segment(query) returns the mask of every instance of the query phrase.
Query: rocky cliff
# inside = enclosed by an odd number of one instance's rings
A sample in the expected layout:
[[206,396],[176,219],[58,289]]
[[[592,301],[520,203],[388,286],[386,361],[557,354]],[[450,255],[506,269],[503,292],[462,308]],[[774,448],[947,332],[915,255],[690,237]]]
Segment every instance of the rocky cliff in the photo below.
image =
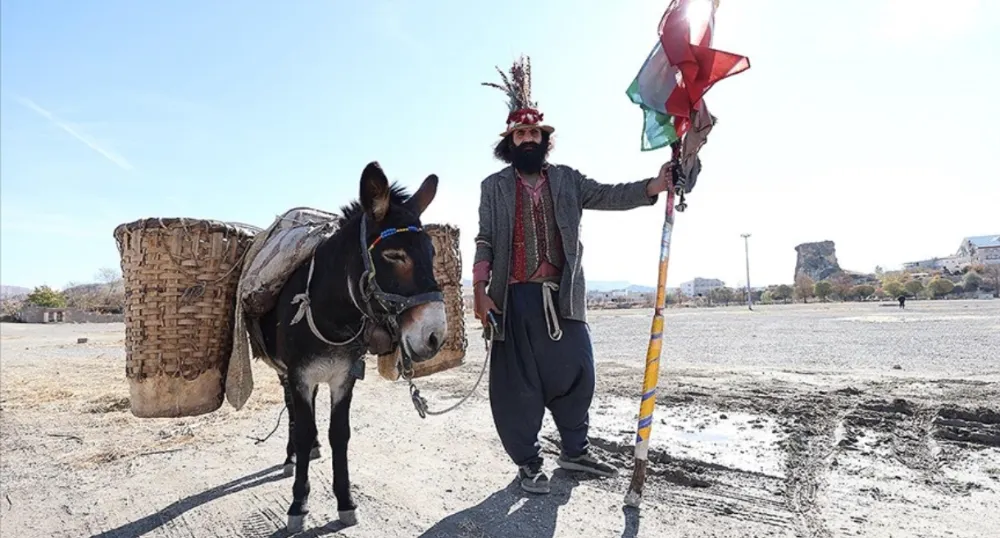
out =
[[835,245],[833,241],[823,241],[819,242],[804,243],[795,247],[797,258],[794,277],[798,278],[801,273],[806,275],[816,282],[828,278],[841,272],[836,256]]

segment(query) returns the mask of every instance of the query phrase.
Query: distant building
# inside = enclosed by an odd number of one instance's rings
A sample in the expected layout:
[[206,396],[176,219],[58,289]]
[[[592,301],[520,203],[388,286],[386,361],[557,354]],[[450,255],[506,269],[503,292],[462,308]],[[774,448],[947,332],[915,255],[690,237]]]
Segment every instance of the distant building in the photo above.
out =
[[939,269],[954,273],[972,264],[1000,264],[1000,235],[993,235],[989,236],[965,237],[954,255],[904,263],[903,268],[907,270],[926,269]]
[[688,297],[692,297],[700,295],[707,296],[712,290],[725,287],[725,283],[718,279],[697,278],[683,283],[680,286],[681,291]]
[[60,323],[66,321],[66,314],[68,309],[64,308],[54,308],[34,306],[26,306],[21,309],[17,316],[19,320],[25,323]]
[[952,273],[959,272],[964,267],[970,264],[969,257],[951,256],[947,257],[934,258],[913,262],[908,262],[903,264],[903,268],[908,271],[923,269],[937,269],[946,270]]
[[29,305],[23,307],[16,315],[17,320],[24,323],[111,323],[124,321],[124,316],[120,314],[111,314],[95,312],[90,312],[72,308],[54,308]]
[[1000,235],[992,235],[990,236],[981,236],[964,238],[956,256],[968,256],[970,261],[985,264],[1000,264]]
[[605,309],[628,308],[639,308],[652,307],[655,301],[656,292],[640,291],[627,289],[625,290],[597,291],[590,291],[587,295],[587,306],[590,308]]

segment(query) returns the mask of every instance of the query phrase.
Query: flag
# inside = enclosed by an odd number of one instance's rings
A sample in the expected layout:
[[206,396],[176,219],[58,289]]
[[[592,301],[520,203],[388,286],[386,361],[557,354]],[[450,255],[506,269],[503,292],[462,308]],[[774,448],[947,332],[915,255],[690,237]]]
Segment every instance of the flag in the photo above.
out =
[[640,70],[627,90],[627,94],[632,102],[640,106],[644,116],[641,144],[641,151],[649,151],[664,147],[676,141],[679,137],[673,125],[675,119],[666,112],[666,101],[675,86],[672,82],[678,74],[677,69],[670,65],[660,43],[658,41]]
[[[646,151],[662,148],[674,142],[685,135],[698,111],[703,107],[703,95],[718,81],[749,69],[749,58],[710,48],[717,0],[673,0],[661,20],[659,27],[659,39],[626,92],[629,98],[642,109],[644,116],[641,150]],[[701,115],[703,121],[711,116],[707,112]]]
[[676,67],[680,75],[674,80],[674,87],[665,103],[665,112],[676,117],[675,124],[678,133],[682,136],[689,126],[693,112],[700,107],[704,95],[716,82],[750,69],[750,65],[747,57],[711,48],[715,13],[718,6],[717,0],[673,0],[661,20],[659,31],[661,45],[670,65]]

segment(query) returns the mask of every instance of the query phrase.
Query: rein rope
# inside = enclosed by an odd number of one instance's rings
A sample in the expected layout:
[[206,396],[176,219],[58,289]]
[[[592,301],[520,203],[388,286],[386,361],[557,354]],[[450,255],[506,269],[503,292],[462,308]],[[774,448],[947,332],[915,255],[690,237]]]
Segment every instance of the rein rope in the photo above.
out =
[[[419,389],[414,382],[412,376],[413,372],[411,367],[408,375],[404,373],[403,376],[408,382],[412,402],[418,414],[422,419],[429,415],[434,416],[438,416],[443,415],[459,407],[475,393],[483,378],[491,357],[492,339],[493,333],[496,329],[495,321],[491,312],[490,320],[493,331],[488,331],[485,327],[483,331],[483,337],[486,352],[481,370],[476,381],[473,386],[458,402],[443,410],[439,411],[434,411],[430,410],[426,399],[421,396]],[[401,359],[397,364],[397,368],[401,367]]]

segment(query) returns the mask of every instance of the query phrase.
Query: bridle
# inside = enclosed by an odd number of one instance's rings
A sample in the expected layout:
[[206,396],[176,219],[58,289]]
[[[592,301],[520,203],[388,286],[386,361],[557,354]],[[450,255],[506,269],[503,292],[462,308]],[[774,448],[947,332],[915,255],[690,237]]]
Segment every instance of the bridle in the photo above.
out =
[[363,214],[360,225],[360,244],[364,269],[359,279],[358,287],[361,293],[361,304],[354,300],[355,305],[362,314],[361,326],[351,338],[338,342],[327,339],[319,330],[314,321],[310,304],[309,292],[315,266],[315,249],[311,258],[305,292],[294,296],[291,304],[299,304],[299,309],[290,323],[294,325],[305,318],[315,337],[326,344],[334,346],[346,346],[361,337],[369,320],[386,329],[389,334],[391,343],[400,347],[400,359],[397,365],[404,377],[408,379],[413,375],[412,359],[404,346],[401,346],[398,316],[407,310],[416,306],[433,302],[444,302],[444,297],[442,291],[426,292],[408,296],[385,292],[378,283],[372,253],[377,244],[386,238],[399,233],[424,233],[423,227],[413,225],[401,228],[391,228],[384,230],[369,244],[368,239],[368,214]]
[[[360,226],[360,242],[364,267],[359,283],[364,308],[363,315],[386,329],[393,344],[400,344],[400,334],[398,322],[398,316],[409,309],[424,304],[444,301],[444,294],[440,291],[426,292],[408,296],[385,292],[379,285],[376,279],[376,271],[372,255],[373,250],[385,238],[401,233],[424,233],[423,227],[413,225],[401,228],[389,228],[382,231],[370,244],[367,240],[369,215],[363,214]],[[407,371],[412,375],[412,361],[404,346],[400,346],[401,366],[403,371]]]
[[[378,284],[372,253],[377,244],[386,238],[399,233],[424,233],[423,228],[415,225],[384,230],[369,244],[367,240],[368,214],[363,214],[360,225],[360,241],[364,270],[359,279],[363,307],[355,301],[355,305],[362,314],[361,326],[351,339],[341,342],[332,342],[321,334],[313,320],[309,297],[309,290],[315,264],[315,250],[311,259],[305,292],[294,296],[292,304],[301,303],[291,323],[296,325],[304,316],[315,337],[329,345],[340,346],[347,345],[361,337],[369,320],[383,326],[389,332],[393,345],[400,345],[398,316],[410,308],[423,304],[445,301],[442,291],[428,292],[407,296],[385,292]],[[492,332],[498,330],[496,320],[489,314],[491,332],[484,330],[483,336],[486,347],[486,359],[474,386],[461,400],[442,411],[431,411],[413,381],[413,363],[404,346],[400,346],[400,357],[396,366],[402,377],[408,382],[412,402],[420,417],[425,419],[427,415],[442,415],[460,406],[475,392],[485,374],[491,352]]]

